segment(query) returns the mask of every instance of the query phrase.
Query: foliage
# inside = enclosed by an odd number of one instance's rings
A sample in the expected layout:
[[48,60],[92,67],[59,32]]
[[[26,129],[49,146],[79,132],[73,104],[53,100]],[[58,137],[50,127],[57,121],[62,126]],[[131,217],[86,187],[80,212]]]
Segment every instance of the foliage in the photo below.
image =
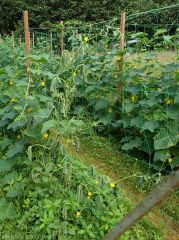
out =
[[[77,132],[87,132],[92,128],[80,118],[76,118],[77,112],[72,116],[73,110],[79,105],[74,105],[74,95],[80,82],[81,78],[76,81],[78,70],[86,70],[80,68],[82,59],[87,63],[90,59],[87,52],[87,56],[78,56],[75,61],[69,53],[65,53],[61,59],[53,55],[38,52],[33,51],[30,57],[31,63],[31,68],[26,69],[26,58],[22,46],[12,51],[8,38],[1,46],[0,57],[0,138],[1,157],[0,164],[0,233],[1,239],[52,239],[56,238],[65,239],[99,239],[129,210],[129,204],[125,199],[119,185],[108,178],[96,173],[94,167],[86,168],[80,161],[76,160],[69,155],[60,140],[60,136],[68,136],[68,142],[72,141],[77,148]],[[125,234],[121,239],[147,239],[156,238],[161,239],[153,228],[144,222]],[[96,110],[101,110],[104,104],[98,103]],[[145,231],[149,226],[151,230],[150,234]],[[86,42],[83,47],[89,50]]]
[[[161,7],[170,5],[177,4],[177,0],[174,1],[168,0],[163,1],[159,0],[155,1],[151,0],[140,0],[142,1],[135,0],[131,1],[119,0],[104,0],[106,1],[98,0],[94,1],[86,0],[70,0],[66,1],[50,0],[37,1],[31,0],[32,1],[22,0],[1,0],[0,5],[0,32],[4,32],[6,33],[16,29],[21,24],[22,18],[22,11],[26,9],[30,11],[30,17],[31,27],[37,27],[46,25],[46,27],[50,23],[55,23],[61,20],[79,19],[83,21],[99,21],[112,18],[115,16],[119,18],[119,12],[123,9],[127,10],[128,15],[132,13],[141,12]],[[177,11],[173,10],[162,12],[157,12],[158,17],[156,17],[156,14],[148,14],[143,17],[138,19],[135,19],[131,22],[144,23],[172,23],[176,20],[177,16]]]
[[122,149],[127,150],[137,149],[143,151],[148,154],[151,160],[153,159],[153,165],[157,170],[164,169],[168,163],[172,168],[179,164],[178,145],[178,121],[179,117],[178,114],[179,110],[178,97],[178,72],[175,64],[169,64],[164,66],[150,59],[148,59],[141,68],[136,68],[136,64],[130,64],[130,77],[127,72],[125,81],[126,83],[124,90],[124,99],[121,120],[118,121],[119,125],[122,125],[125,130],[125,137],[120,141],[123,144]]

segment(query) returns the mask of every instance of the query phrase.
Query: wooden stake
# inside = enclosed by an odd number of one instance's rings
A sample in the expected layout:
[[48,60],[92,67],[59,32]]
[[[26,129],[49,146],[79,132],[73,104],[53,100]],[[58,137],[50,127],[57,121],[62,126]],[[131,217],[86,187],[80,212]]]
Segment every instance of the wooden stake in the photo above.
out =
[[60,42],[61,50],[61,56],[63,54],[64,48],[64,32],[63,21],[60,22],[62,27],[61,30]]
[[[119,68],[120,78],[122,78],[123,68],[123,62],[124,60],[123,53],[125,46],[125,28],[126,14],[123,10],[121,13],[121,22],[120,27],[121,35],[120,46],[121,56],[119,60]],[[122,103],[122,82],[123,81],[119,80],[118,85],[118,92],[119,94],[118,99],[119,103]]]
[[[29,56],[30,52],[30,35],[29,28],[28,15],[28,11],[24,11],[23,13],[24,19],[24,27],[25,39],[26,51],[26,55]],[[27,68],[29,71],[30,65],[30,59],[27,59]]]
[[51,31],[50,33],[50,50],[52,53],[53,49],[53,42],[52,38],[53,36]]
[[14,50],[15,46],[14,38],[14,34],[13,30],[11,34],[12,38],[12,47]]
[[121,33],[121,50],[124,50],[125,44],[125,28],[126,16],[126,12],[122,11],[121,14],[121,27],[120,25]]
[[168,196],[177,188],[179,187],[179,170],[176,170],[178,171],[172,173],[161,183],[148,195],[146,197],[140,204],[129,213],[107,234],[105,236],[102,240],[116,240],[131,227],[135,224],[137,220],[138,220],[147,214],[150,210],[161,202]]

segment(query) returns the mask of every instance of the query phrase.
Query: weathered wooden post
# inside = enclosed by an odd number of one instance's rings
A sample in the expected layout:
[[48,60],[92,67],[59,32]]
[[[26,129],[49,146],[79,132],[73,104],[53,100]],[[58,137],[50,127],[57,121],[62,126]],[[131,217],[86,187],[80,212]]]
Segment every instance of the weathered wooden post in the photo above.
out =
[[138,220],[148,213],[150,210],[161,202],[169,195],[178,187],[179,187],[179,170],[176,170],[178,171],[172,173],[168,176],[167,176],[165,180],[161,183],[148,195],[145,198],[140,204],[124,217],[110,232],[106,234],[103,240],[117,240],[123,234],[131,227],[135,224],[137,220]]
[[[122,78],[123,68],[124,56],[123,52],[125,47],[125,30],[126,16],[126,12],[122,11],[121,14],[121,18],[120,29],[121,33],[120,40],[120,45],[121,55],[119,61],[119,74],[120,78]],[[119,103],[122,103],[122,80],[119,80],[118,85],[118,96],[119,94],[118,99]]]
[[60,41],[61,51],[60,51],[62,56],[64,49],[64,28],[63,21],[60,22],[61,26],[61,30]]
[[[24,19],[24,29],[25,37],[26,53],[27,57],[29,56],[30,52],[30,37],[29,26],[28,15],[28,11],[24,11],[23,13]],[[30,60],[31,59],[27,58],[27,72],[31,71],[30,70]]]
[[13,30],[11,33],[12,41],[12,47],[14,50],[15,47],[14,34]]

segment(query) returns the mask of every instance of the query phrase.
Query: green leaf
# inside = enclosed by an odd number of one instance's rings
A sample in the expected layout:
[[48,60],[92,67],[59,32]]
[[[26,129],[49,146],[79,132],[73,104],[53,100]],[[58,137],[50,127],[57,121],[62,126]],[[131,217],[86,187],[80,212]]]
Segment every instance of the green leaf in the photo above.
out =
[[16,171],[12,171],[14,172],[11,172],[5,175],[3,179],[2,180],[3,185],[6,185],[7,184],[18,176],[18,173]]
[[133,109],[134,108],[134,104],[130,103],[125,103],[123,107],[126,113],[130,113]]
[[153,120],[149,121],[146,121],[142,127],[142,129],[152,131],[150,132],[154,132],[155,129],[158,128],[159,125],[157,121],[151,121]]
[[175,103],[179,103],[179,95],[178,93],[175,97],[174,101]]
[[78,128],[83,126],[84,124],[85,123],[81,120],[73,119],[70,120],[70,125],[74,125],[75,127],[79,127]]
[[22,190],[24,186],[22,183],[16,182],[18,183],[15,183],[11,188],[10,186],[7,192],[6,197],[13,198],[18,196],[22,194]]
[[153,147],[154,143],[153,145],[153,139],[148,137],[149,138],[146,137],[139,148],[139,150],[143,151],[149,154],[150,155],[152,155],[154,151],[154,145]]
[[152,165],[155,170],[160,171],[166,168],[167,164],[166,162],[160,161],[155,161]]
[[82,229],[78,231],[78,234],[83,235],[85,234],[85,230]]
[[173,160],[170,164],[172,168],[178,167],[179,165],[179,156],[175,156],[177,157],[173,158]]
[[0,127],[3,127],[9,123],[9,120],[7,119],[2,121],[1,119],[0,123]]
[[122,149],[127,151],[128,150],[132,150],[133,148],[137,148],[141,146],[142,142],[140,138],[136,137],[134,140],[130,140],[129,142],[124,144],[122,147]]
[[2,121],[8,119],[12,119],[16,116],[16,112],[14,111],[10,111],[12,112],[6,113],[4,114],[2,118]]
[[17,159],[11,158],[7,158],[9,159],[1,160],[0,161],[0,172],[2,172],[9,171],[15,163],[15,160]]
[[101,100],[98,100],[95,106],[95,111],[102,110],[102,109],[106,109],[108,106],[108,101],[104,99],[99,99]]
[[54,109],[45,108],[43,109],[38,110],[40,111],[35,112],[33,116],[35,117],[33,118],[41,118],[45,119],[49,117],[53,110]]
[[5,198],[1,198],[0,201],[0,221],[3,221],[7,219],[12,220],[16,218],[16,213],[15,208],[12,202],[8,203],[6,199]]
[[162,129],[158,132],[153,139],[154,139],[154,146],[155,150],[166,149],[176,145],[177,141],[177,133],[175,132],[176,133],[171,132],[165,128]]
[[31,55],[30,59],[31,57],[31,61],[35,62],[44,63],[48,62],[48,55],[44,55],[46,54],[38,56],[36,55]]
[[25,130],[24,133],[25,135],[29,137],[36,138],[39,136],[40,136],[41,132],[40,127],[38,126],[33,126],[35,127],[30,127]]
[[155,36],[162,35],[168,31],[165,29],[158,29],[154,35]]
[[5,137],[4,138],[4,139],[0,141],[0,145],[3,151],[5,149],[11,144],[12,140]]
[[8,159],[9,158],[13,157],[19,153],[21,153],[23,151],[25,143],[26,142],[22,140],[17,142],[13,145],[11,146],[10,147],[6,155],[7,155]]
[[139,116],[137,117],[132,119],[131,122],[131,126],[136,126],[137,128],[141,128],[144,122],[143,118]]
[[156,151],[154,157],[154,161],[158,161],[159,160],[165,162],[170,156],[170,154],[168,150],[164,149],[165,150],[160,150]]
[[166,115],[172,119],[175,119],[173,120],[177,119],[176,120],[179,119],[179,105],[175,105],[170,107],[169,107],[166,112]]
[[19,128],[25,127],[23,126],[26,125],[28,123],[29,119],[28,118],[24,116],[24,118],[18,119],[20,118],[16,118],[12,123],[8,125],[7,129],[13,129],[14,131],[18,129]]
[[57,128],[58,126],[58,125],[57,121],[52,119],[53,120],[46,121],[43,125],[41,132],[41,133],[45,133],[46,132],[50,129],[53,128]]

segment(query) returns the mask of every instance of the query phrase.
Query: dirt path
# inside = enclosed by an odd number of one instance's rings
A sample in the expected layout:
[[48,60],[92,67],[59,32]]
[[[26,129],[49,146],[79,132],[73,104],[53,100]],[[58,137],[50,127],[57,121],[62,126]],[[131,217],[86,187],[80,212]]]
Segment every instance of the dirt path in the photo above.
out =
[[[124,158],[120,152],[118,152],[106,141],[103,139],[100,143],[100,139],[98,139],[94,141],[80,141],[80,152],[76,151],[76,147],[72,144],[68,144],[68,150],[75,156],[81,159],[87,165],[94,165],[98,170],[100,172],[107,175],[115,180],[119,182],[123,189],[127,198],[132,202],[134,206],[138,204],[144,197],[146,193],[145,194],[140,192],[135,184],[134,178],[141,172],[141,168],[144,171],[140,165],[136,163],[131,168],[131,162],[129,163]],[[146,216],[158,229],[165,233],[165,240],[179,240],[179,232],[177,223],[163,210],[162,212],[160,208],[156,208]]]

